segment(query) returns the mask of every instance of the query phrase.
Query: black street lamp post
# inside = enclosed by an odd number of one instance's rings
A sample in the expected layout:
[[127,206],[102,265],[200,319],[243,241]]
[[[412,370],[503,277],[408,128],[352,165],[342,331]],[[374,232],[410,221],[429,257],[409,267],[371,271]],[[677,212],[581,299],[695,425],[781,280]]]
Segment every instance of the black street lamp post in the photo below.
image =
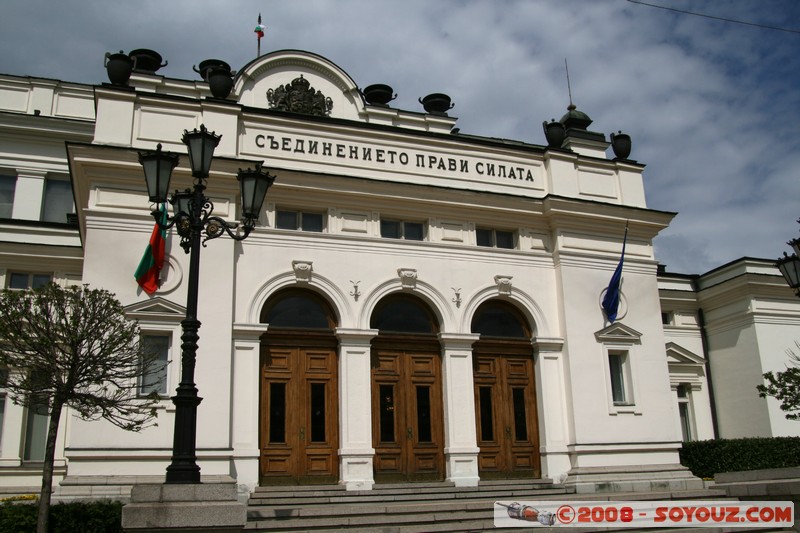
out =
[[[205,192],[214,150],[221,138],[201,125],[199,130],[185,131],[181,142],[187,145],[194,183],[193,188],[174,192],[171,198],[167,198],[171,173],[178,163],[179,155],[162,151],[160,143],[155,151],[139,152],[139,160],[143,167],[150,201],[158,207],[151,212],[159,226],[166,230],[175,225],[184,251],[190,254],[190,261],[187,292],[186,316],[182,322],[181,351],[181,381],[172,400],[175,405],[175,421],[172,460],[166,471],[166,483],[200,483],[200,472],[196,455],[196,435],[197,407],[201,401],[194,380],[195,363],[198,346],[200,322],[197,318],[198,286],[201,245],[226,233],[237,241],[245,239],[253,229],[259,216],[265,195],[275,178],[258,164],[252,169],[239,170],[236,180],[240,182],[242,225],[228,222],[212,214],[214,207]],[[168,218],[165,205],[168,200],[173,206],[174,217]]]

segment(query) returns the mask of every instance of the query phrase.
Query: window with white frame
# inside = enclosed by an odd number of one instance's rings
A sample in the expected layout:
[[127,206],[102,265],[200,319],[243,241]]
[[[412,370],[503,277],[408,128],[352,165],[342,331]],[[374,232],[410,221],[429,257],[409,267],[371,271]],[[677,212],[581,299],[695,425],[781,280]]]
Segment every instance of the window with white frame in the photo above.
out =
[[17,178],[16,176],[0,175],[0,218],[12,218],[13,206]]
[[[177,353],[173,346],[180,337],[180,322],[186,317],[186,308],[162,297],[156,297],[151,299],[138,302],[125,307],[126,316],[131,319],[137,320],[141,329],[141,341],[146,349],[150,349],[154,352],[155,360],[146,368],[142,368],[143,374],[139,379],[137,385],[137,391],[139,395],[146,396],[154,393],[166,397],[177,387],[177,373],[171,371],[173,355]],[[160,408],[171,409],[167,402],[162,402]]]
[[423,223],[388,219],[381,219],[380,224],[381,237],[385,238],[398,239],[421,241],[425,240],[425,227]]
[[47,397],[37,396],[31,396],[26,411],[26,416],[23,453],[23,461],[39,462],[44,460],[47,435],[49,423],[49,405]]
[[633,405],[634,402],[630,376],[629,354],[627,350],[608,350],[608,364],[612,401],[615,406],[622,406]]
[[75,212],[71,182],[65,180],[53,179],[49,178],[45,180],[44,198],[42,204],[41,220],[44,222],[52,222],[65,224],[68,222],[67,215]]
[[682,435],[682,440],[686,442],[694,440],[693,426],[692,421],[691,397],[690,395],[691,387],[686,384],[680,384],[677,388],[678,406],[680,423]]
[[37,289],[51,282],[52,278],[52,274],[46,273],[34,273],[28,272],[10,271],[7,276],[7,289],[18,290]]
[[603,355],[602,364],[604,368],[609,414],[614,415],[625,414],[642,415],[641,405],[635,402],[638,396],[636,370],[636,346],[641,344],[641,333],[619,322],[616,322],[595,333],[595,337],[602,345]]
[[154,356],[148,367],[143,369],[139,384],[139,395],[146,396],[154,392],[160,395],[166,395],[168,386],[168,369],[170,357],[171,337],[170,333],[144,333],[142,336],[143,349]]
[[483,247],[490,247],[506,249],[515,249],[515,236],[514,232],[501,230],[482,228],[476,228],[476,245]]
[[0,441],[2,441],[2,436],[4,427],[5,411],[5,406],[7,394],[6,386],[8,379],[8,369],[4,368],[0,368]]
[[323,232],[324,228],[324,216],[320,213],[308,212],[293,210],[278,209],[276,213],[276,228],[312,232]]

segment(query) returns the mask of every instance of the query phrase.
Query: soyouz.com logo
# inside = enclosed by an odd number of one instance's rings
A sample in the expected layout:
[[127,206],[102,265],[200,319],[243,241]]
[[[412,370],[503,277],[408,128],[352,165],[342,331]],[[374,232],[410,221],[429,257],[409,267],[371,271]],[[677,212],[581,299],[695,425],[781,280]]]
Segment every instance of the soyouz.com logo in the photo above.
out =
[[574,501],[565,502],[551,501],[522,502],[514,501],[496,501],[494,507],[494,527],[556,527],[561,526],[594,528],[612,526],[618,528],[669,527],[792,527],[794,523],[794,504],[789,501],[698,501],[638,501],[630,502]]

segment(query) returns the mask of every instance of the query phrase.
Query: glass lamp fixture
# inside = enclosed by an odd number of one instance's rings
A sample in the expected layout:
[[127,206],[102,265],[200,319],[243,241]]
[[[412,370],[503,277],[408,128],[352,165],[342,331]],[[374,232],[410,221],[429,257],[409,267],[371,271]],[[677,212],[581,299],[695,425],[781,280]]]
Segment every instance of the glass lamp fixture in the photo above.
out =
[[784,257],[778,260],[776,264],[789,286],[800,296],[800,257],[796,254],[789,255],[784,252]]
[[143,168],[144,173],[147,186],[149,199],[151,203],[161,204],[167,201],[167,193],[171,178],[172,170],[177,166],[179,159],[178,154],[170,152],[162,151],[162,146],[159,142],[155,151],[139,152],[139,161]]
[[196,129],[191,132],[185,130],[181,141],[187,146],[193,177],[205,179],[208,177],[215,148],[219,143],[221,136],[207,130],[205,126],[201,125],[199,130]]
[[182,191],[175,190],[170,201],[173,205],[173,210],[175,215],[182,213],[187,215],[191,215],[191,207],[192,191],[189,188]]
[[245,226],[254,225],[256,221],[259,217],[265,196],[268,190],[274,182],[275,176],[271,175],[263,169],[261,164],[256,164],[255,169],[240,169],[237,175],[237,179],[240,183],[241,195],[242,218]]

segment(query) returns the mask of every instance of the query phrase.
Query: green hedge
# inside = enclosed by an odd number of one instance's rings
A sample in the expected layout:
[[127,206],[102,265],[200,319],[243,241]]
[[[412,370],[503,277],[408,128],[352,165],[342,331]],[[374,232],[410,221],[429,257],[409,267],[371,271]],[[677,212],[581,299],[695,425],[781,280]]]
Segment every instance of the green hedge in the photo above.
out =
[[[49,532],[54,533],[118,533],[122,531],[121,524],[121,518],[122,502],[97,500],[90,502],[73,502],[56,504],[51,506],[49,523]],[[7,533],[34,533],[36,529],[38,503],[7,502],[0,505],[0,531]]]
[[712,478],[716,473],[800,466],[800,437],[776,437],[768,438],[719,439],[714,440],[685,442],[680,452],[681,464],[689,468],[695,476],[703,478]]

